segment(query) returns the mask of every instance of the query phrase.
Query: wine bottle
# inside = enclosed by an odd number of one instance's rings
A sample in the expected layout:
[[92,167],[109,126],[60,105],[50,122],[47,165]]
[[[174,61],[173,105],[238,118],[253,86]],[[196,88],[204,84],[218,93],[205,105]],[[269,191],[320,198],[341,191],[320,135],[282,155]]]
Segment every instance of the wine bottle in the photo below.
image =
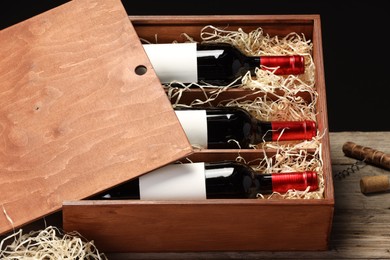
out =
[[254,145],[264,142],[275,141],[293,141],[310,140],[315,136],[317,131],[315,122],[311,120],[293,121],[263,121],[259,120],[252,115],[245,109],[238,107],[223,106],[219,107],[195,108],[175,108],[176,114],[185,132],[190,143],[194,146],[206,149],[247,149]]
[[109,191],[95,197],[94,199],[130,199],[153,200],[188,200],[213,199],[256,198],[258,194],[270,194],[274,192],[285,193],[289,190],[307,191],[314,191],[318,189],[318,178],[317,173],[313,171],[291,172],[264,174],[256,172],[253,168],[246,164],[233,161],[208,162],[204,162],[177,164],[171,164],[158,169],[113,188]]
[[206,83],[216,86],[223,86],[228,84],[243,76],[249,71],[253,74],[257,68],[272,70],[276,75],[299,74],[303,74],[305,69],[304,57],[300,55],[259,56],[247,56],[234,46],[227,43],[173,43],[171,44],[143,44],[145,51],[158,77],[163,84],[178,81],[184,83],[189,83],[196,82],[202,84]]

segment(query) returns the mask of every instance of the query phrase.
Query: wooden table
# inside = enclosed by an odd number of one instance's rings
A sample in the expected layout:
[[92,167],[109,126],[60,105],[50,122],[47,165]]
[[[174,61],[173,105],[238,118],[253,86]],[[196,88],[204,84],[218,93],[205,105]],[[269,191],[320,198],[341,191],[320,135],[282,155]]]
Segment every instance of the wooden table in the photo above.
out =
[[[171,253],[138,253],[116,254],[107,254],[108,259],[235,259],[390,259],[390,192],[365,195],[360,192],[360,180],[363,176],[382,175],[390,175],[390,171],[371,165],[365,165],[357,171],[352,172],[341,178],[334,178],[335,202],[335,211],[329,246],[329,250],[325,251],[275,252],[231,252]],[[363,146],[370,147],[386,153],[390,153],[390,132],[339,132],[330,134],[331,152],[333,175],[338,177],[345,170],[349,169],[358,160],[344,156],[342,149],[343,144],[349,140]],[[45,227],[42,225],[61,225],[61,214],[55,214],[44,219],[26,226],[24,231]]]
[[[329,247],[329,251],[289,252],[213,252],[191,253],[141,253],[119,254],[108,254],[109,259],[390,259],[390,192],[365,195],[360,192],[360,180],[362,176],[380,175],[384,174],[390,176],[390,171],[371,165],[365,165],[359,170],[340,178],[334,178],[335,202],[335,211]],[[333,175],[339,176],[345,170],[352,166],[358,160],[344,156],[342,149],[343,144],[348,141],[361,145],[373,148],[390,154],[390,132],[339,132],[330,134],[331,154]]]

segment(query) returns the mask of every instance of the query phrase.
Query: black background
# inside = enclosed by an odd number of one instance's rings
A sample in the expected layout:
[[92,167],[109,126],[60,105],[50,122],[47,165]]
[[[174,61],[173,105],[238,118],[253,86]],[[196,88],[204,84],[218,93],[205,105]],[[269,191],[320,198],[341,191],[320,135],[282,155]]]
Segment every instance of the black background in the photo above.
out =
[[[251,0],[231,1],[169,1],[121,0],[129,15],[205,15],[298,14],[320,14],[321,19],[327,102],[329,126],[329,130],[333,132],[346,131],[389,131],[389,106],[390,100],[387,93],[390,86],[390,43],[388,39],[390,32],[388,24],[389,14],[385,1],[374,0],[350,2],[346,1],[304,0],[281,0],[255,1]],[[22,1],[18,0],[0,4],[0,30],[67,2],[54,0]]]

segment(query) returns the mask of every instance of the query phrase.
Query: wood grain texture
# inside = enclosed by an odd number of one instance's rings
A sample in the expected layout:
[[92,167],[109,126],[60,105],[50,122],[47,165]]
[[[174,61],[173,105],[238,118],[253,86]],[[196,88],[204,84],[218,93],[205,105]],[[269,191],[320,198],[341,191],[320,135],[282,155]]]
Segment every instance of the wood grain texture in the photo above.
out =
[[[120,0],[75,0],[0,31],[0,139],[0,234],[8,231],[61,209],[63,200],[84,198],[176,160],[192,152],[191,147],[158,80],[122,5]],[[148,70],[145,75],[137,75],[134,69],[141,64]]]
[[[296,16],[212,16],[178,17],[167,19],[167,17],[129,17],[139,37],[143,38],[157,35],[159,42],[171,42],[184,32],[194,35],[199,34],[201,28],[210,24],[223,27],[228,25],[230,29],[239,28],[248,31],[264,26],[264,30],[272,35],[286,35],[291,32],[302,33],[313,40],[313,57],[318,68],[315,75],[319,79],[316,85],[320,97],[316,104],[318,112],[317,117],[318,129],[322,137],[321,154],[323,158],[324,190],[324,198],[303,200],[223,200],[199,202],[190,201],[184,202],[151,202],[119,201],[108,203],[101,201],[65,201],[63,208],[63,224],[66,231],[77,230],[95,241],[104,250],[108,252],[119,251],[142,252],[171,251],[220,251],[228,249],[240,251],[267,250],[327,250],[333,215],[334,199],[331,169],[327,115],[326,110],[325,86],[323,68],[321,34],[319,16],[314,15]],[[222,151],[195,152],[189,157],[201,160],[228,158],[228,154],[237,156],[238,150]],[[229,91],[228,95],[240,95],[239,91]],[[138,236],[147,234],[146,240],[138,240]],[[254,157],[255,153],[243,152]],[[191,90],[192,98],[197,98]],[[249,94],[242,91],[242,95]]]
[[[183,31],[197,41],[201,41],[199,33],[204,26],[208,25],[212,25],[230,30],[236,30],[239,28],[245,28],[245,31],[255,30],[259,27],[263,28],[265,32],[269,33],[271,36],[276,35],[283,36],[287,35],[293,31],[298,33],[302,33],[308,38],[313,38],[313,20],[319,19],[319,15],[229,15],[204,15],[152,16],[128,16],[137,30],[139,37],[154,43],[157,39],[159,43],[175,40],[183,42],[186,38],[182,35]],[[165,29],[169,27],[169,31]]]
[[[97,246],[107,252],[123,252],[210,251],[223,251],[228,249],[241,251],[266,250],[327,250],[328,231],[333,210],[333,205],[325,200],[320,204],[313,205],[313,201],[289,202],[278,200],[215,200],[208,200],[203,202],[180,202],[158,203],[153,202],[133,203],[129,201],[118,201],[114,202],[94,201],[65,202],[63,207],[64,227],[66,231],[77,230],[89,238],[94,240]],[[144,239],[139,239],[142,234]]]
[[[114,252],[106,254],[110,260],[151,259],[298,259],[379,259],[383,260],[390,259],[390,213],[389,208],[390,192],[366,195],[360,192],[359,183],[361,176],[390,175],[389,171],[374,166],[368,165],[342,179],[334,178],[335,202],[335,208],[332,228],[330,235],[329,248],[325,250],[311,251],[280,251],[276,250],[268,251],[234,251],[230,250],[213,252],[209,251],[193,252],[140,252],[122,253]],[[330,132],[330,141],[332,167],[334,174],[349,168],[357,160],[343,156],[342,145],[346,142],[352,140],[359,144],[372,147],[390,153],[390,132]],[[47,225],[53,225],[62,226],[62,215],[52,215],[26,226],[24,230],[38,230],[43,228]],[[143,234],[135,238],[138,240],[146,240],[149,234]]]
[[[361,177],[386,174],[390,176],[389,171],[370,165],[368,165],[342,179],[334,179],[335,199],[335,211],[328,250],[312,251],[248,251],[240,252],[234,251],[212,252],[187,252],[183,253],[177,252],[151,253],[112,253],[108,254],[109,259],[235,259],[366,259],[390,259],[390,203],[390,192],[367,195],[360,193],[359,181]],[[346,142],[351,140],[359,144],[375,148],[390,153],[390,132],[330,132],[330,138],[331,156],[332,166],[334,174],[344,170],[357,161],[344,155],[342,151],[342,145]]]

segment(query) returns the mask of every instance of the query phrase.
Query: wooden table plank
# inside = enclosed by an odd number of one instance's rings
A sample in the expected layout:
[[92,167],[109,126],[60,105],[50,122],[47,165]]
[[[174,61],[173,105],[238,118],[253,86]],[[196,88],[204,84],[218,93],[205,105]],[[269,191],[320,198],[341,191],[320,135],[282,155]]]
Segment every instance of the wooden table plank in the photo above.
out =
[[[368,175],[377,175],[381,174],[390,175],[389,171],[370,165],[366,166],[342,179],[334,178],[335,202],[335,211],[330,240],[329,251],[303,251],[270,252],[266,251],[256,252],[203,252],[193,253],[189,252],[181,253],[141,253],[107,254],[108,259],[215,259],[390,259],[390,192],[366,195],[361,193],[359,183],[361,177]],[[390,153],[390,132],[339,132],[330,134],[330,143],[333,174],[337,174],[357,161],[343,155],[342,146],[345,142],[349,141]],[[56,222],[56,217],[50,217],[46,219],[47,226]],[[42,226],[44,222],[41,220],[38,224]]]
[[[213,252],[191,253],[144,253],[110,254],[108,259],[390,259],[390,192],[367,195],[362,194],[360,190],[360,177],[367,175],[376,175],[385,174],[390,176],[390,172],[375,166],[366,165],[359,170],[343,178],[334,178],[335,202],[335,212],[329,247],[328,251],[290,252]],[[358,160],[344,156],[341,145],[350,140],[357,144],[377,149],[386,153],[390,153],[390,132],[336,132],[330,134],[331,157],[333,174],[338,174],[353,164]]]

